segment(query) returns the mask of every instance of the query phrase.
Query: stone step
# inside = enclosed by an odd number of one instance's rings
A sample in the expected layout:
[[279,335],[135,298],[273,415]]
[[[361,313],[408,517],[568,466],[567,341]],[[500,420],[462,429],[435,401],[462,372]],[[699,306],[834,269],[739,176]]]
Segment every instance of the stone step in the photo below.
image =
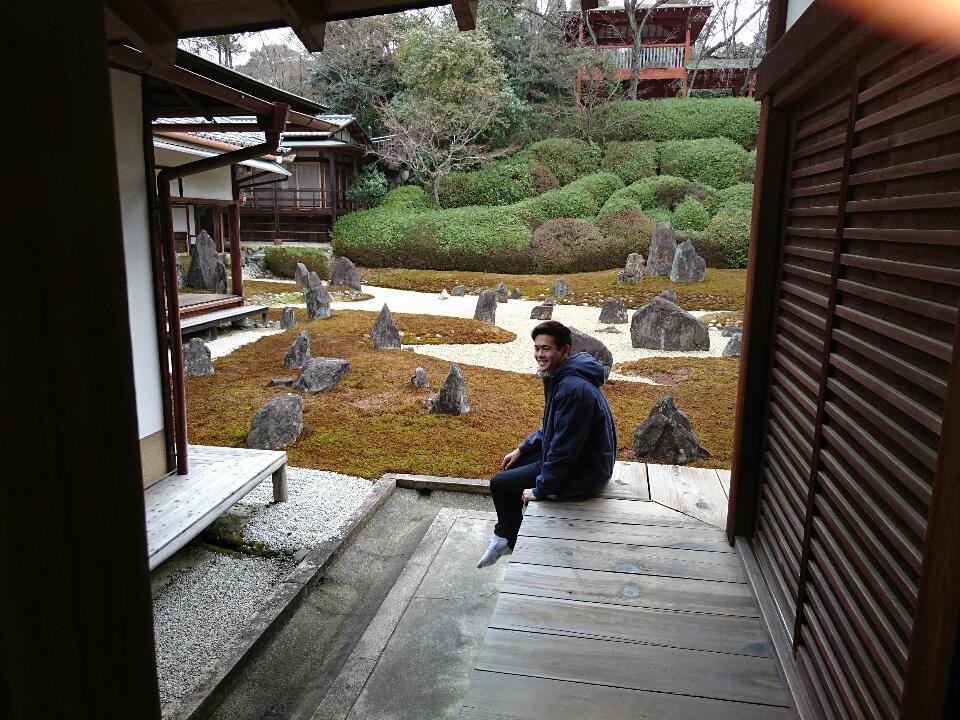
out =
[[496,520],[494,513],[442,508],[315,713],[312,720],[359,720],[367,718],[456,718],[485,629],[491,615],[506,562],[479,571],[474,565],[486,546]]

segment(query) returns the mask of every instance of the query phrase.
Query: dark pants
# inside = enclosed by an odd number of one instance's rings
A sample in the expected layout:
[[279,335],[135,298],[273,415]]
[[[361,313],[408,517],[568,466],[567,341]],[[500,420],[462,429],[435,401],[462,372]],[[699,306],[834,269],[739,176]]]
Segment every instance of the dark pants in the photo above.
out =
[[498,517],[494,532],[498,536],[507,539],[510,547],[514,547],[523,517],[523,507],[522,494],[524,489],[535,487],[536,479],[540,473],[542,462],[541,452],[531,452],[521,456],[513,466],[494,475],[490,481],[491,493]]

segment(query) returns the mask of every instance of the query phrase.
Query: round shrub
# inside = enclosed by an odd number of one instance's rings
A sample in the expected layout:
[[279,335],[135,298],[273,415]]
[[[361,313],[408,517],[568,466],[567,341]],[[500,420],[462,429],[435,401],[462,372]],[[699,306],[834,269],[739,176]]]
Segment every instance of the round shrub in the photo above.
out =
[[296,263],[303,263],[309,271],[316,272],[321,279],[329,279],[329,261],[326,251],[316,248],[273,246],[264,249],[264,263],[267,269],[275,275],[282,277],[293,278],[295,274]]
[[606,140],[634,141],[645,140],[664,141],[721,137],[726,137],[746,148],[755,147],[759,124],[759,102],[749,98],[691,99],[669,98],[662,99],[627,101],[603,104],[591,111],[597,116],[591,119],[595,127],[607,128],[603,134]]
[[660,168],[662,173],[686,178],[702,184],[722,189],[742,182],[747,168],[752,166],[750,155],[744,148],[727,138],[718,137],[698,140],[679,140],[660,143]]
[[555,175],[544,164],[533,162],[528,167],[531,179],[531,183],[535,194],[540,194],[549,190],[559,187],[559,183]]
[[734,210],[748,213],[752,211],[752,204],[754,191],[754,187],[753,183],[740,183],[718,191],[717,196],[717,206],[718,210]]
[[645,213],[655,225],[662,222],[668,222],[673,224],[673,215],[668,211],[661,208],[652,208],[654,209],[644,210]]
[[537,194],[534,177],[526,164],[509,162],[497,162],[475,171],[451,173],[440,181],[438,192],[440,206],[445,208],[460,207],[475,205],[508,205]]
[[750,237],[750,215],[744,212],[724,210],[718,213],[709,223],[704,233],[704,242],[723,259],[725,266],[731,268],[743,268],[747,266]]
[[380,207],[411,210],[422,209],[427,209],[433,206],[433,202],[429,197],[423,187],[416,185],[404,185],[396,188],[388,192],[384,197]]
[[754,149],[749,152],[748,163],[743,172],[743,181],[753,183],[755,179],[757,152],[758,150]]
[[535,231],[529,250],[531,270],[539,273],[584,272],[622,267],[630,251],[622,241],[615,241],[606,237],[592,224],[583,220],[563,218],[548,221]]
[[634,252],[646,255],[649,249],[649,245],[655,224],[640,208],[623,208],[600,217],[595,224],[608,241],[621,245],[627,250],[627,254]]
[[615,193],[613,197],[624,197],[632,199],[645,211],[657,209],[671,210],[688,197],[698,200],[709,210],[714,207],[716,200],[716,194],[713,189],[690,181],[680,177],[665,175],[660,175],[642,179]]
[[678,230],[704,231],[710,221],[710,214],[700,202],[692,198],[687,198],[677,205],[673,211],[674,225]]
[[626,183],[632,183],[644,177],[652,176],[657,174],[659,165],[659,152],[657,143],[649,141],[633,142],[627,142],[611,141],[606,144],[601,165],[603,169],[615,173]]
[[522,161],[531,161],[541,164],[553,174],[560,185],[565,185],[580,177],[596,171],[599,165],[599,148],[579,140],[570,138],[548,138],[532,144],[519,153],[513,158]]
[[387,178],[384,173],[379,170],[375,164],[368,164],[363,167],[361,171],[354,179],[347,189],[345,194],[347,199],[351,201],[373,203],[379,202],[387,192],[388,188]]
[[610,215],[626,210],[640,210],[641,207],[637,199],[620,191],[612,195],[604,204],[598,212],[598,220],[602,219]]
[[623,188],[623,182],[613,173],[596,173],[584,177],[565,186],[518,203],[513,206],[532,229],[551,219],[564,218],[593,218],[613,193]]

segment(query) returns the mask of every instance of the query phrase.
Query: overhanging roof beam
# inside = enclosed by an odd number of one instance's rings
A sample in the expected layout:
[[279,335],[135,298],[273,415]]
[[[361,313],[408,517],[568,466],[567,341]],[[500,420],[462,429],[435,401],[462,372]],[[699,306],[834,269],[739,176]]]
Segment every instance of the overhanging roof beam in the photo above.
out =
[[213,121],[213,114],[198,101],[190,96],[186,90],[177,85],[161,80],[161,82],[179,97],[199,115],[209,121]]
[[104,5],[106,21],[108,25],[108,36],[117,35],[124,35],[155,63],[173,67],[176,61],[177,37],[175,32],[156,12],[152,7],[142,0],[105,0]]
[[283,13],[291,28],[309,52],[321,52],[323,48],[326,22],[325,1],[321,0],[281,0],[281,6]]
[[459,31],[470,31],[476,29],[477,12],[478,0],[452,0],[451,4],[456,20]]

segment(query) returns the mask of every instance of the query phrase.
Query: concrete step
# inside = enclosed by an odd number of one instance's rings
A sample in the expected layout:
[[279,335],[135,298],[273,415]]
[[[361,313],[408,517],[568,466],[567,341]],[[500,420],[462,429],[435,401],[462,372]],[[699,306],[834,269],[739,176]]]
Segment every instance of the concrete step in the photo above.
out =
[[421,719],[456,718],[485,629],[491,615],[506,562],[478,571],[474,565],[486,546],[497,518],[494,513],[442,508],[315,713],[312,720]]

